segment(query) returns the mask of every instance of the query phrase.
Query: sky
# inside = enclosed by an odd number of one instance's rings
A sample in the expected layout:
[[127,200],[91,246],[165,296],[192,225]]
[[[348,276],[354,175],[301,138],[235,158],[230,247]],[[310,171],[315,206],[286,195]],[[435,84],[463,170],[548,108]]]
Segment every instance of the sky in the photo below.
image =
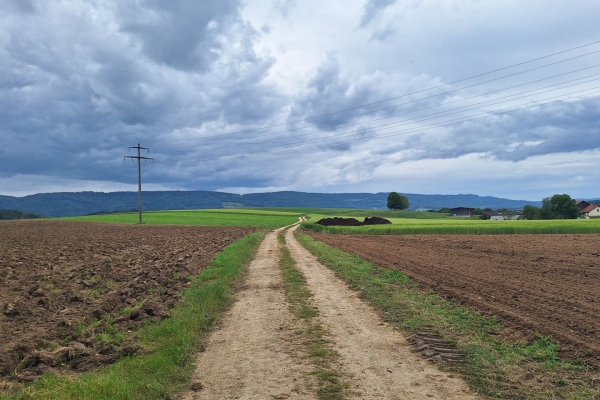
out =
[[141,156],[154,158],[142,163],[143,190],[214,190],[240,194],[289,190],[326,193],[359,192],[389,192],[429,194],[475,194],[533,201],[564,192],[575,198],[600,198],[600,25],[600,2],[592,0],[500,0],[347,0],[343,1],[289,0],[137,0],[133,1],[105,0],[0,0],[0,195],[23,196],[36,193],[137,190],[137,169],[135,146],[146,147]]

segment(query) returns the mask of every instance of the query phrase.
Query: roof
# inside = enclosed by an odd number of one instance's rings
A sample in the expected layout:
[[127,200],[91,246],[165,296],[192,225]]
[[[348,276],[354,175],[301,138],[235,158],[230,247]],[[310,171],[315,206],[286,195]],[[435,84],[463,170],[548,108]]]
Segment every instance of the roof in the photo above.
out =
[[579,212],[581,213],[587,213],[591,211],[598,206],[594,204],[590,204],[584,208]]
[[460,206],[462,207],[456,207],[450,208],[450,210],[465,209],[470,210],[474,210],[475,208],[468,207],[464,207]]

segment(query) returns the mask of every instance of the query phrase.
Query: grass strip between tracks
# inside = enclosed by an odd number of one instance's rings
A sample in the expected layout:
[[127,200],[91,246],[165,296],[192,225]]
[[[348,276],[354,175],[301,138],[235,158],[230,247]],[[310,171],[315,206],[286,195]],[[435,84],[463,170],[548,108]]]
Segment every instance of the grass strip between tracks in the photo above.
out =
[[311,305],[310,299],[312,295],[307,287],[306,280],[302,273],[295,266],[295,261],[287,248],[284,233],[279,233],[278,238],[281,248],[281,256],[279,264],[281,269],[285,286],[286,297],[290,305],[290,312],[302,322],[302,329],[298,329],[295,333],[301,336],[300,340],[304,345],[309,356],[315,367],[314,374],[317,382],[317,398],[321,400],[341,400],[346,398],[349,386],[343,379],[338,360],[339,356],[333,348],[332,344],[326,337],[327,333],[317,320],[318,312],[317,308]]
[[229,246],[216,256],[208,268],[202,271],[192,285],[182,293],[182,299],[171,311],[171,318],[149,325],[138,331],[139,342],[146,351],[143,355],[126,357],[112,365],[74,377],[63,375],[43,375],[32,387],[10,386],[0,387],[0,398],[15,399],[161,399],[174,398],[189,387],[195,366],[195,355],[201,348],[203,340],[232,302],[234,286],[243,275],[264,236],[264,233],[255,233],[245,237]]
[[523,344],[503,340],[498,335],[502,327],[494,320],[440,298],[435,293],[422,291],[405,275],[398,271],[384,269],[318,241],[305,234],[299,233],[297,237],[301,244],[318,257],[319,261],[331,269],[354,290],[358,291],[360,297],[375,306],[387,321],[395,324],[406,333],[415,333],[426,327],[431,327],[450,340],[466,355],[463,363],[445,364],[441,368],[461,374],[478,393],[495,398],[528,399],[583,399],[600,398],[600,371],[580,363],[568,363],[558,356],[559,345],[548,338],[540,336],[530,344]]

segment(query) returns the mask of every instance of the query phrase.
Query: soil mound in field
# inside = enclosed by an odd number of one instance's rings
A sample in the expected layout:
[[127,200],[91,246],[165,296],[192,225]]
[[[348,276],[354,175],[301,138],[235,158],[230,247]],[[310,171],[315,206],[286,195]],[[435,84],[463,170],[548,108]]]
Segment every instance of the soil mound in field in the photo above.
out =
[[374,225],[387,224],[391,224],[391,221],[388,220],[384,218],[374,216],[372,217],[366,217],[363,224],[366,225]]
[[315,223],[325,226],[358,226],[369,225],[388,224],[392,224],[389,220],[382,218],[373,216],[375,217],[366,217],[364,222],[360,222],[354,218],[342,218],[338,217],[330,218],[325,218],[318,221]]
[[345,218],[336,217],[332,218],[325,218],[318,221],[316,223],[325,226],[359,226],[363,225],[361,222],[353,218]]

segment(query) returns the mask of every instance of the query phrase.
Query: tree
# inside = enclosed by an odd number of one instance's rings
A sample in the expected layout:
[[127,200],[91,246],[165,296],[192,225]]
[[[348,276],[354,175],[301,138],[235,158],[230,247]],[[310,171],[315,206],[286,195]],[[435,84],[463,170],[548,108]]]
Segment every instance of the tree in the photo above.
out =
[[531,205],[527,205],[523,207],[521,218],[527,220],[533,220],[540,219],[541,215],[541,211],[538,207]]
[[575,201],[567,194],[556,194],[549,198],[544,199],[543,205],[550,208],[550,212],[551,218],[556,219],[577,219],[579,216],[579,210]]
[[389,209],[396,210],[404,210],[408,208],[409,208],[409,201],[407,197],[402,195],[400,195],[396,192],[391,192],[388,196],[387,202],[387,206]]

